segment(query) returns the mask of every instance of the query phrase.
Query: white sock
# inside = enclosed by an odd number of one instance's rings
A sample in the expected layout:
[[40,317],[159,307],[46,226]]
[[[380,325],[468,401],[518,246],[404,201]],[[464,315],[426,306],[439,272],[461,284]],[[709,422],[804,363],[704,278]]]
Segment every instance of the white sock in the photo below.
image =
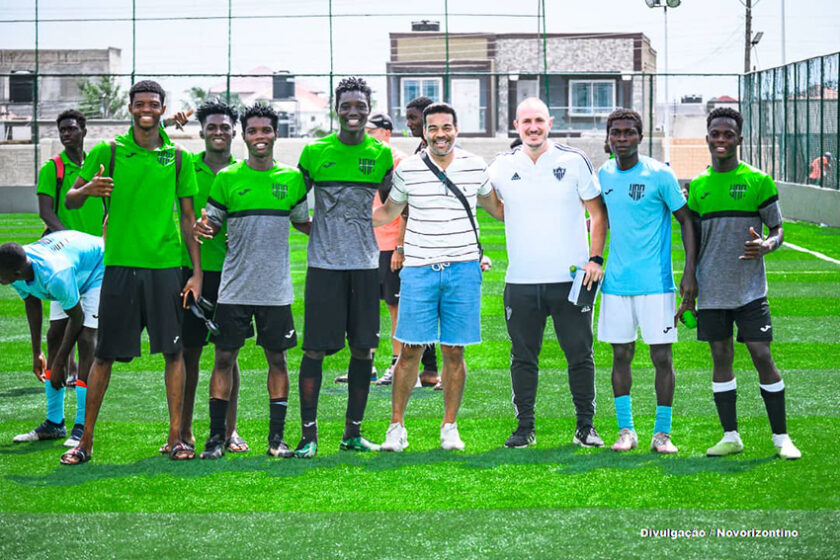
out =
[[786,434],[772,434],[772,440],[775,447],[781,447],[785,441],[789,440],[789,436],[785,433]]

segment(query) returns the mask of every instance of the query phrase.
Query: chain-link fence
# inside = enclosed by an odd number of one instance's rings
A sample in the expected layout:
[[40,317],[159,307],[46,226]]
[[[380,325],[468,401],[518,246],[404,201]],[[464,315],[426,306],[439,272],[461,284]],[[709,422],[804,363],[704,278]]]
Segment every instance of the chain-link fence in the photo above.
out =
[[840,112],[838,108],[838,90],[840,86],[840,52],[745,75],[741,78],[743,97],[741,105],[745,121],[743,131],[744,141],[742,153],[745,160],[768,171],[778,180],[796,183],[806,183],[836,190],[840,184],[840,168],[836,160],[840,143]]

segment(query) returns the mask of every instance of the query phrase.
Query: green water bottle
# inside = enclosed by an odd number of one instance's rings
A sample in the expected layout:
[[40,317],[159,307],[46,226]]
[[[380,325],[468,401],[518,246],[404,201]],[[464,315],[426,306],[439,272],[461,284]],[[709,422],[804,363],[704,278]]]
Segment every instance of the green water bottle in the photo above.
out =
[[697,321],[695,313],[693,309],[686,309],[680,317],[680,321],[687,327],[694,330],[697,326]]

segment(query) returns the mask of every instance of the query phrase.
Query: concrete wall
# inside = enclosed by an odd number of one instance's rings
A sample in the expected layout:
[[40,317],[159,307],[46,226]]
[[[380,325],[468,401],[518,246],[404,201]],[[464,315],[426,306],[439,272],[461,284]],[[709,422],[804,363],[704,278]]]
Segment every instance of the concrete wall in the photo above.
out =
[[806,185],[778,182],[779,198],[783,216],[788,219],[793,219],[829,225],[835,227],[840,227],[840,191]]

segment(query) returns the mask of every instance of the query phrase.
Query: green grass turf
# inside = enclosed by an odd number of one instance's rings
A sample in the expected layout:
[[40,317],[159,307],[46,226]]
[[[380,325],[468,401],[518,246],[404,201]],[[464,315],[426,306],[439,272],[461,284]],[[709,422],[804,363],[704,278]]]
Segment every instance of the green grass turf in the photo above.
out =
[[[634,412],[642,449],[619,456],[607,450],[583,450],[571,445],[574,418],[562,354],[549,327],[542,355],[536,448],[509,451],[500,447],[514,425],[508,372],[509,352],[501,302],[505,265],[504,228],[481,213],[483,243],[496,266],[485,275],[482,325],[485,343],[467,350],[469,373],[459,424],[468,451],[448,454],[440,450],[437,433],[443,406],[440,392],[415,389],[406,417],[411,446],[404,454],[352,455],[338,451],[347,389],[330,381],[346,369],[347,352],[327,358],[319,414],[321,449],[313,461],[275,460],[266,456],[267,410],[264,357],[250,341],[240,354],[243,371],[239,425],[253,452],[212,462],[173,463],[155,452],[167,433],[161,357],[145,355],[130,364],[116,366],[99,420],[93,462],[76,468],[59,467],[60,442],[9,444],[13,435],[30,429],[43,419],[43,390],[31,374],[28,333],[21,303],[9,288],[0,287],[0,525],[10,537],[0,540],[1,556],[11,558],[102,557],[129,557],[478,558],[596,556],[614,558],[679,555],[690,558],[837,557],[832,531],[840,519],[840,481],[833,452],[840,426],[839,267],[785,247],[766,258],[776,338],[772,351],[787,383],[789,430],[805,456],[798,463],[775,460],[755,371],[743,346],[736,349],[740,428],[747,449],[740,456],[718,460],[704,458],[704,451],[721,436],[711,395],[709,350],[681,325],[675,355],[677,382],[673,438],[681,452],[675,457],[657,457],[646,450],[656,404],[647,347],[639,341],[634,364]],[[596,342],[597,426],[609,446],[616,435],[610,385],[610,346]],[[711,537],[684,539],[642,537],[641,529],[751,529],[795,529],[798,537]],[[839,230],[791,223],[784,225],[790,242],[837,257],[829,241]],[[390,389],[373,387],[364,432],[381,442],[390,416]],[[35,215],[0,215],[0,240],[33,241],[42,231]],[[194,431],[200,443],[208,433],[206,395],[212,352],[204,352]],[[302,294],[305,265],[305,237],[292,235],[294,291]],[[294,445],[300,430],[298,398],[293,388],[286,437]],[[389,348],[385,307],[377,368],[385,370]],[[301,351],[294,349],[289,355],[294,388]],[[681,244],[675,227],[674,269],[682,268]],[[74,392],[67,391],[66,416],[75,415]],[[292,307],[301,331],[303,312],[300,300]]]

